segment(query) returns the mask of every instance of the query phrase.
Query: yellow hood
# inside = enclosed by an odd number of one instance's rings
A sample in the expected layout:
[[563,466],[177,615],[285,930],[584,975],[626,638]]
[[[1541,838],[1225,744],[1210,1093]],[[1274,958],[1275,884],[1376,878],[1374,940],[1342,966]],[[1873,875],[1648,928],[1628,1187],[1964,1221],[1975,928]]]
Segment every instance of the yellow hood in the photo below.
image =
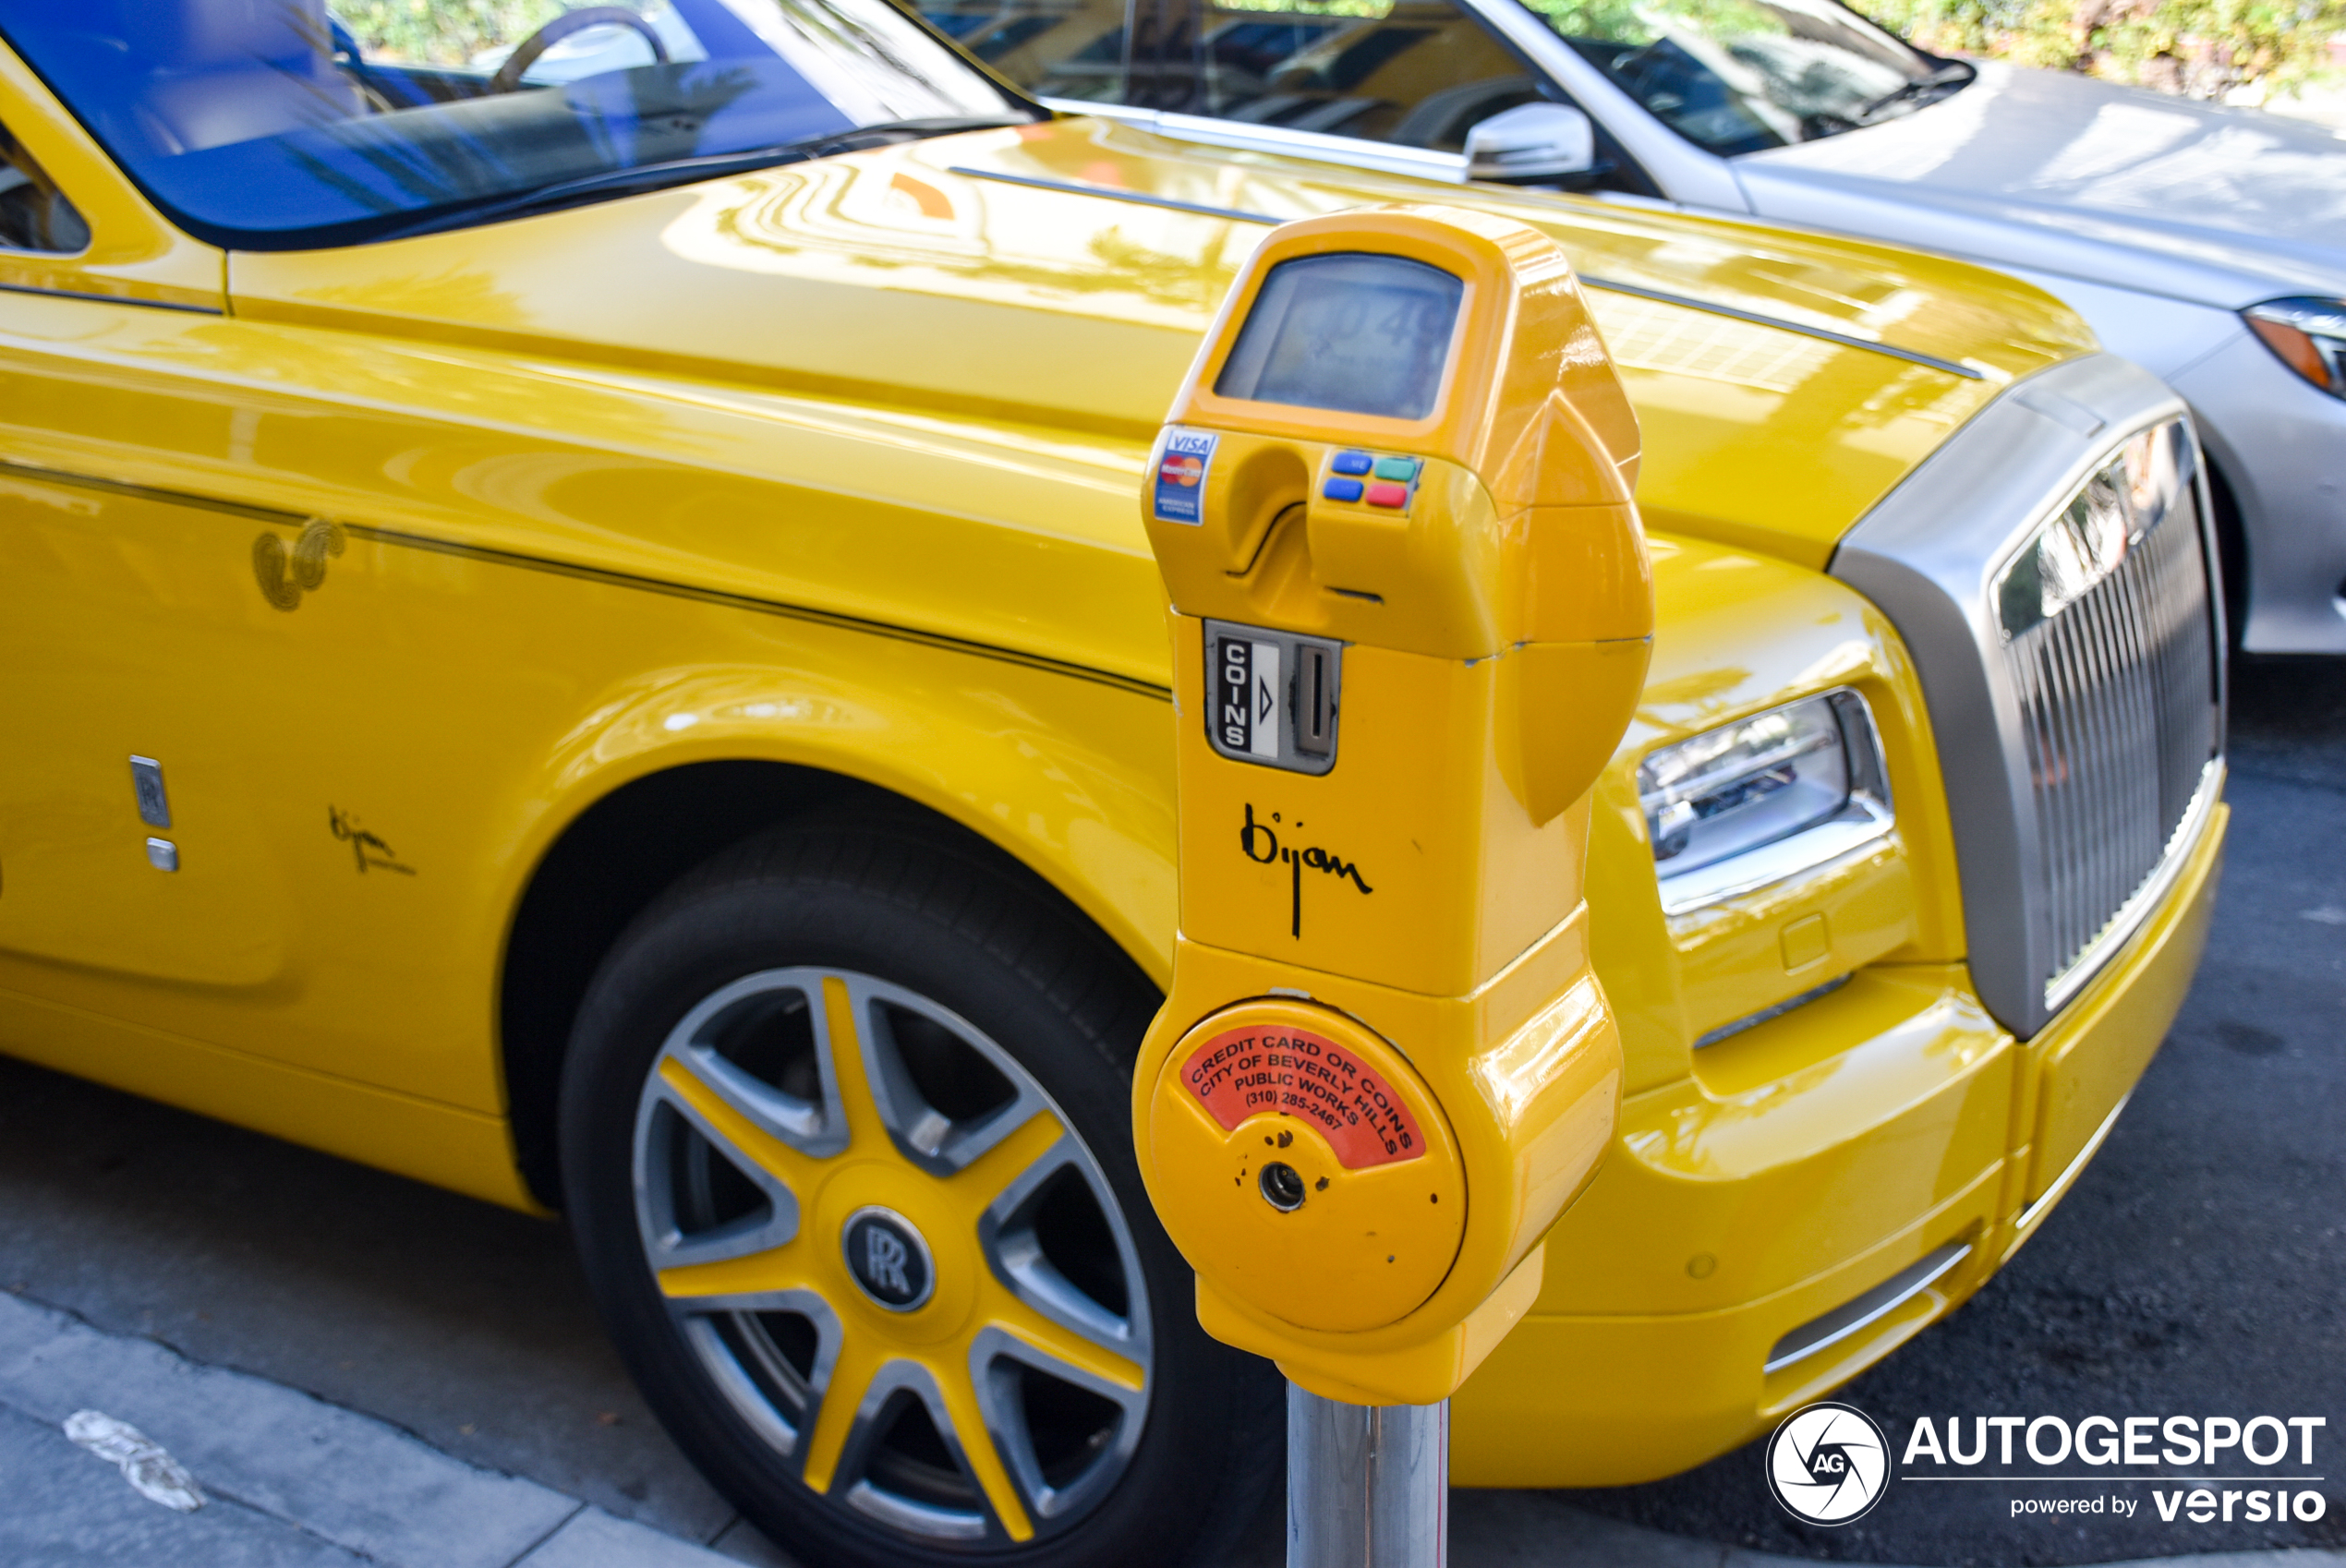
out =
[[[372,331],[1020,426],[1138,448],[1152,435],[1236,266],[1278,220],[1389,201],[1464,199],[1542,226],[1575,256],[1642,421],[1645,459],[1639,498],[1650,525],[1820,565],[1844,530],[2009,381],[2094,346],[2084,324],[2044,293],[1982,269],[1917,253],[1565,197],[1447,186],[1180,143],[1100,119],[1077,118],[927,140],[481,227],[324,253],[234,255],[229,287],[237,315]],[[1917,359],[1841,341],[1880,342]]]

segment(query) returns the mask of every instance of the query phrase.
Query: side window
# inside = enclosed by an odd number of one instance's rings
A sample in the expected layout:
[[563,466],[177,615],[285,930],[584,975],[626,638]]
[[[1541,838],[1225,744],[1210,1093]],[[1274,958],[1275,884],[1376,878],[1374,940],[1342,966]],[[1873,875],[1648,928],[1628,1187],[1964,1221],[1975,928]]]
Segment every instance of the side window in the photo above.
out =
[[917,8],[924,18],[1010,82],[1033,95],[1116,104],[1131,103],[1126,0],[918,0]]
[[1202,11],[1190,114],[1447,151],[1460,151],[1467,129],[1482,119],[1542,96],[1524,66],[1479,22],[1450,0],[1208,0]]
[[85,221],[37,163],[5,127],[0,126],[0,249],[56,254],[75,254],[86,248],[91,235]]

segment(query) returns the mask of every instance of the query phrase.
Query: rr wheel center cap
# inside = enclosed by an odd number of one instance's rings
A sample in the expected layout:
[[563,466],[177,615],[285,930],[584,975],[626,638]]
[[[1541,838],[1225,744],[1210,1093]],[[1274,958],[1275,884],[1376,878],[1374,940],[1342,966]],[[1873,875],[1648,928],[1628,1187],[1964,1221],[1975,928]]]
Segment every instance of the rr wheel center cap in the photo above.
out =
[[848,1272],[866,1297],[883,1309],[896,1312],[911,1312],[928,1303],[936,1288],[936,1269],[933,1254],[918,1229],[900,1213],[883,1207],[866,1206],[850,1213],[841,1230],[841,1241]]

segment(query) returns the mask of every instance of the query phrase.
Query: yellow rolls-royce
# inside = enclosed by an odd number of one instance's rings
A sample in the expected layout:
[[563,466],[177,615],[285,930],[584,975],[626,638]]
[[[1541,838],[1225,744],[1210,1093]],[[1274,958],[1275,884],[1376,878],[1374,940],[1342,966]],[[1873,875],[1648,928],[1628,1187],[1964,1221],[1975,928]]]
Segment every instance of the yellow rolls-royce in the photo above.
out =
[[1133,1170],[1127,1073],[1167,971],[1176,919],[1170,773],[1179,702],[1140,505],[1151,439],[1240,259],[1284,219],[1440,196],[1538,224],[1571,253],[1639,415],[1659,620],[1644,705],[1599,790],[1589,899],[1630,1072],[1616,1148],[1552,1236],[1538,1305],[1455,1401],[1454,1477],[1466,1485],[1590,1485],[1660,1477],[1723,1452],[1942,1317],[2025,1241],[2095,1149],[2174,1014],[2203,940],[2222,837],[2222,652],[2203,476],[2183,405],[2033,288],[1950,260],[1496,185],[1437,186],[1049,114],[883,0],[352,5],[309,0],[0,1],[0,1043],[11,1053],[500,1203],[567,1217],[613,1335],[672,1434],[748,1516],[810,1562],[1159,1563],[1210,1551],[1277,1468],[1276,1378],[1208,1339]]

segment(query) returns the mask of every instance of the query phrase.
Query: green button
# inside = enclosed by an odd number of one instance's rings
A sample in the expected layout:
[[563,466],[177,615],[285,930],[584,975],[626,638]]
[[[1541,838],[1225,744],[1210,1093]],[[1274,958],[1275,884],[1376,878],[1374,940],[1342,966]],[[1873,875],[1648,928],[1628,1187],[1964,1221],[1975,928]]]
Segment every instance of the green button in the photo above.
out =
[[1419,473],[1420,460],[1409,457],[1380,457],[1373,465],[1373,476],[1378,479],[1407,483],[1414,480]]

